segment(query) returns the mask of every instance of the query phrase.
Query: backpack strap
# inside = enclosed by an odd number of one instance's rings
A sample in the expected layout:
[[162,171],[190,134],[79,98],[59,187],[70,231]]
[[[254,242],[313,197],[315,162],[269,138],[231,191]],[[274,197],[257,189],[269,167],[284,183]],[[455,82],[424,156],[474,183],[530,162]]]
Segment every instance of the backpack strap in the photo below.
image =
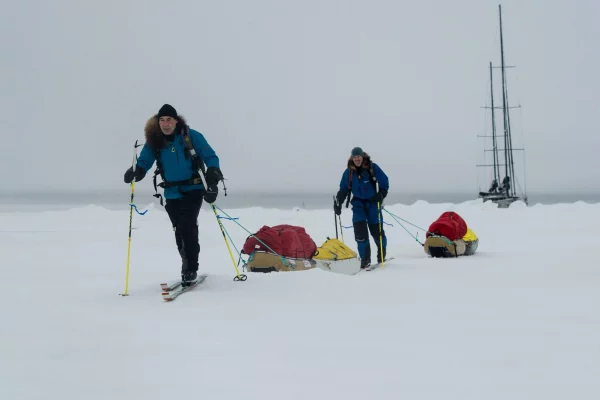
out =
[[[206,170],[204,162],[198,155],[195,150],[189,133],[189,126],[185,125],[181,133],[185,144],[192,161],[192,167],[194,171],[194,181],[198,180],[198,183],[202,183],[205,187],[206,192],[209,189],[207,184],[204,180],[206,175]],[[225,185],[225,180],[221,172],[219,180],[223,183],[224,196],[227,196],[227,189]],[[198,172],[201,171],[201,174]],[[201,149],[200,152],[202,154]]]
[[204,173],[206,173],[204,163],[200,159],[195,150],[189,133],[189,126],[185,125],[181,132],[187,151],[191,157],[192,163],[192,168],[198,176],[198,172],[200,169]]
[[353,171],[353,170],[349,168],[348,181],[348,189],[351,190],[352,183]]
[[351,200],[352,194],[352,182],[354,169],[348,168],[349,172],[348,177],[348,191],[346,199],[346,203],[345,207],[348,208]]
[[371,183],[373,184],[376,194],[378,191],[377,178],[376,178],[373,167],[373,163],[371,161],[371,164],[369,170],[371,177]]

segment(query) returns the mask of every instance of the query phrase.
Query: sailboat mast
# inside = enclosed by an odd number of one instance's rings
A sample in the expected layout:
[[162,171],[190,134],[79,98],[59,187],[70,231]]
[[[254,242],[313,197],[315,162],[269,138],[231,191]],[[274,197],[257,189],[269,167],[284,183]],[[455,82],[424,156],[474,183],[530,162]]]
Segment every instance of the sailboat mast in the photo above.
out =
[[493,81],[492,62],[490,62],[490,88],[491,102],[492,124],[492,135],[493,157],[494,175],[494,179],[498,184],[500,183],[499,176],[499,164],[498,155],[496,134],[495,115],[493,87]]
[[507,195],[512,195],[513,187],[513,181],[514,177],[510,176],[510,169],[509,167],[512,160],[511,153],[512,149],[510,147],[510,132],[507,101],[506,94],[506,88],[505,65],[504,56],[503,37],[502,22],[501,5],[499,5],[500,36],[501,54],[501,68],[502,84],[503,106],[503,115],[504,137],[505,172],[505,176],[510,177],[510,189]]

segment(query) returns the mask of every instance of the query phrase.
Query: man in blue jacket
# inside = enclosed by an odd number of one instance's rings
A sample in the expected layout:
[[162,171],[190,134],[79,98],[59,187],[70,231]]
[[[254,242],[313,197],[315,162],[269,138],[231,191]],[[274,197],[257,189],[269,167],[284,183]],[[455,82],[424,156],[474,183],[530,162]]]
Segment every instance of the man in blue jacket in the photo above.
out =
[[[187,286],[197,278],[199,252],[198,227],[197,220],[203,199],[212,204],[216,201],[218,193],[217,184],[223,177],[220,170],[219,159],[202,134],[196,130],[190,129],[185,120],[171,105],[165,104],[160,108],[159,112],[147,121],[145,129],[146,140],[135,168],[131,167],[125,172],[124,179],[125,183],[142,180],[155,161],[157,162],[157,174],[161,175],[163,182],[159,185],[164,188],[165,206],[174,230],[177,247],[182,259],[182,285]],[[197,157],[196,161],[185,146],[184,133],[188,134]],[[204,163],[207,167],[205,177],[208,188],[204,188],[197,169],[204,167],[198,163]]]
[[[371,161],[370,156],[359,147],[355,147],[351,152],[347,167],[343,174],[334,205],[334,211],[337,215],[341,215],[341,209],[345,199],[351,194],[353,195],[351,202],[352,206],[354,234],[361,260],[361,268],[366,268],[370,266],[371,258],[369,231],[375,241],[377,249],[377,262],[381,263],[382,259],[380,247],[380,236],[382,240],[383,258],[385,260],[387,239],[383,230],[383,219],[378,203],[382,203],[389,190],[389,181],[387,176],[379,166]],[[375,190],[378,185],[379,191]],[[380,220],[381,222],[381,234],[380,231]]]

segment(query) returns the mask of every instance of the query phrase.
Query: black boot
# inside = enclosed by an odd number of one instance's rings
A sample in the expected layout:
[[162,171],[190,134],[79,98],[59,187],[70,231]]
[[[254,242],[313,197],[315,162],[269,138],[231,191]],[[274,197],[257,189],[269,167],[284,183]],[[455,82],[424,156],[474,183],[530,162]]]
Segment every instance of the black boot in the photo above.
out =
[[191,285],[197,278],[197,272],[195,271],[187,271],[183,273],[182,274],[182,285],[183,287],[187,287]]

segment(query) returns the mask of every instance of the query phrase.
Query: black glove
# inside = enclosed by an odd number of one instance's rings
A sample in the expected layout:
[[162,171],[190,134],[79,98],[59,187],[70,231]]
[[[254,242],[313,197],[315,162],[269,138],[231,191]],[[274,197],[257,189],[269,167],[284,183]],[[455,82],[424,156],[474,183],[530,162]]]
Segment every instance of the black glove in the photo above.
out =
[[387,195],[387,190],[385,189],[380,189],[378,193],[369,199],[370,200],[368,201],[381,203]]
[[347,196],[348,191],[345,191],[339,190],[336,196],[337,203],[340,205],[340,209],[342,205]]
[[138,166],[137,165],[135,171],[133,171],[133,167],[131,167],[125,172],[124,177],[124,182],[127,183],[131,183],[135,177],[135,182],[140,181],[145,177],[146,173],[145,169],[142,168]]
[[204,195],[204,199],[207,203],[211,204],[215,202],[217,198],[218,194],[218,188],[216,184],[212,186],[211,187],[210,183]]
[[220,169],[216,167],[208,167],[205,175],[206,181],[208,186],[215,186],[223,179],[223,175]]
[[342,205],[336,200],[335,202],[334,200],[333,210],[334,208],[334,213],[339,216],[340,214],[341,216],[341,211]]

